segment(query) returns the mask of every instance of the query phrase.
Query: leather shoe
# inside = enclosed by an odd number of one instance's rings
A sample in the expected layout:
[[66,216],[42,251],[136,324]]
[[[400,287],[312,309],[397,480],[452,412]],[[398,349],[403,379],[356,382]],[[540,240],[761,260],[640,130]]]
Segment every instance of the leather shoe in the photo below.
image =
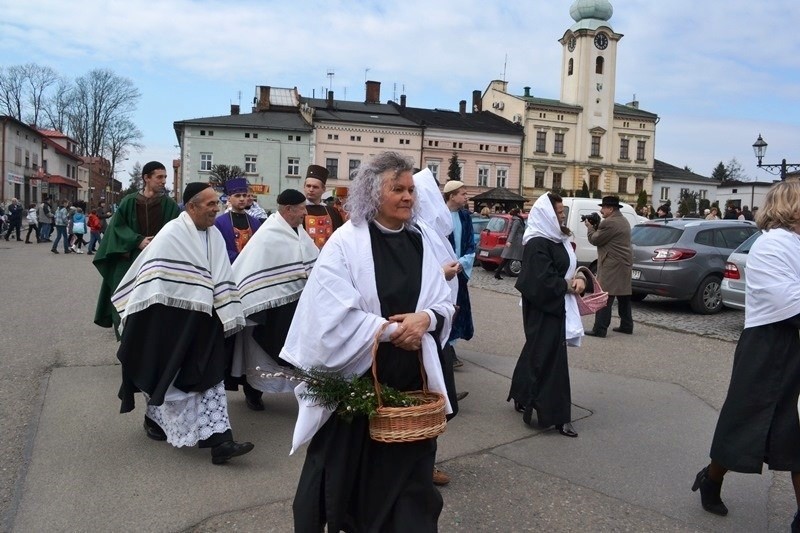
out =
[[514,408],[516,412],[524,413],[525,409],[524,405],[516,400],[514,400]]
[[450,483],[450,476],[446,473],[434,467],[433,474],[433,484],[439,486],[444,486]]
[[632,330],[624,329],[620,327],[615,327],[611,329],[613,330],[612,331],[620,333],[629,334],[629,335],[632,334],[633,331]]
[[585,335],[590,336],[602,338],[606,338],[606,332],[604,331],[597,331],[593,329],[594,330],[591,330],[585,331]]
[[457,393],[456,397],[457,401],[461,401],[467,397],[469,393],[468,391],[464,391]]
[[250,452],[254,447],[253,443],[247,442],[239,443],[231,440],[218,445],[212,448],[211,452],[213,465],[222,464],[234,457],[240,456]]
[[246,395],[246,404],[249,409],[255,411],[264,411],[265,407],[262,399],[260,396],[250,395]]
[[571,423],[566,423],[562,425],[557,425],[555,426],[558,431],[562,435],[572,438],[578,437],[578,434]]
[[455,358],[453,362],[453,368],[459,368],[463,366],[463,361],[457,358]]
[[161,427],[157,425],[151,425],[144,421],[143,424],[144,429],[148,438],[157,441],[166,441],[167,437],[165,433]]

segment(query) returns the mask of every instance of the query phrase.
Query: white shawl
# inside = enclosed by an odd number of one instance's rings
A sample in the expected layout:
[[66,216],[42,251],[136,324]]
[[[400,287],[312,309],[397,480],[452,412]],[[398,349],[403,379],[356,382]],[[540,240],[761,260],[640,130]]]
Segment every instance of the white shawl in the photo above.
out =
[[[568,253],[570,264],[565,276],[565,280],[571,280],[575,273],[577,265],[576,256],[568,237],[561,232],[557,216],[547,194],[543,194],[535,202],[528,217],[523,239],[525,243],[533,237],[543,237],[553,242],[561,242]],[[584,331],[578,308],[576,295],[568,292],[565,296],[566,322],[566,340],[569,345],[580,346]]]
[[[316,265],[302,294],[285,345],[279,357],[298,367],[306,369],[314,368],[353,377],[363,375],[371,366],[372,357],[371,352],[376,335],[387,320],[381,316],[380,303],[377,292],[370,236],[367,222],[356,226],[349,220],[332,235],[320,253]],[[445,318],[439,341],[444,345],[449,335],[454,310],[439,262],[431,251],[436,237],[423,227],[423,256],[421,290],[415,311],[428,310],[434,311]],[[328,419],[333,412],[301,397],[306,388],[302,382],[295,390],[299,411],[293,437],[291,454],[310,439]],[[446,395],[444,380],[434,339],[431,335],[423,335],[421,351],[429,389]],[[448,402],[446,408],[447,413],[453,412]]]
[[753,245],[747,258],[746,273],[745,329],[781,321],[800,314],[800,235],[785,229],[773,229],[765,231]]
[[205,240],[187,213],[183,212],[178,217],[165,225],[136,259],[123,278],[111,299],[121,318],[119,332],[123,330],[127,317],[154,304],[161,304],[205,313],[211,316],[214,308],[223,325],[226,336],[233,334],[244,326],[245,320],[223,237],[215,226],[208,227]]
[[281,306],[298,299],[319,253],[315,244],[302,227],[297,228],[297,232],[288,224],[280,213],[273,213],[254,234],[232,265],[234,279],[237,284],[245,317],[263,310]]

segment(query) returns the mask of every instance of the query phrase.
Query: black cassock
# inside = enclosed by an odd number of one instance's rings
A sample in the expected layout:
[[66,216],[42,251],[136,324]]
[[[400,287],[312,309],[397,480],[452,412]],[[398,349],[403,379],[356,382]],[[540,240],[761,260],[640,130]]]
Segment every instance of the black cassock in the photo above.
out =
[[514,370],[509,397],[526,407],[532,407],[536,412],[539,425],[545,427],[567,423],[571,421],[571,396],[565,332],[565,296],[568,284],[564,277],[569,267],[569,256],[563,244],[554,242],[542,237],[529,239],[524,248],[522,268],[514,287],[522,294],[522,310],[526,341]]
[[800,393],[800,315],[780,322],[748,328],[742,332],[735,352],[732,374],[727,397],[720,413],[711,448],[711,458],[729,470],[746,473],[760,473],[764,462],[772,470],[800,472],[800,422],[798,418],[798,397]]
[[[386,444],[370,440],[367,416],[358,416],[348,423],[334,414],[311,440],[293,504],[295,532],[318,532],[326,523],[329,531],[376,532],[394,532],[403,531],[426,532],[436,531],[443,501],[432,480],[437,440],[431,439],[408,443]],[[422,259],[421,235],[407,231],[384,234],[370,223],[370,233],[377,291],[381,304],[381,312],[383,317],[415,311],[421,287]],[[404,351],[387,342],[380,344],[377,357],[379,382],[403,391],[419,390],[422,386],[420,363],[417,352]],[[438,325],[443,322],[437,315]]]

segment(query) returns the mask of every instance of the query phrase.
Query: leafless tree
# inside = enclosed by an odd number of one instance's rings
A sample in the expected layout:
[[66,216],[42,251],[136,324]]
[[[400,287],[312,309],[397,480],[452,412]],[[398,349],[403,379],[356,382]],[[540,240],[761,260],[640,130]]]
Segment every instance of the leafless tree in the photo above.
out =
[[25,99],[25,89],[26,73],[24,65],[16,65],[0,69],[0,112],[21,121],[23,120],[23,114]]
[[70,81],[64,78],[59,78],[55,87],[50,94],[45,100],[42,112],[44,116],[43,126],[47,128],[67,133],[69,130],[69,111],[73,104],[73,87]]
[[50,67],[30,63],[23,66],[25,74],[25,99],[27,104],[25,118],[27,123],[41,127],[40,120],[44,115],[44,107],[47,99],[46,94],[49,88],[57,83],[58,79],[58,75],[55,70]]
[[139,141],[142,137],[142,133],[129,118],[124,117],[111,122],[106,131],[106,140],[105,147],[103,151],[110,160],[112,173],[114,172],[117,162],[125,159],[129,154],[131,149],[141,151],[143,147]]

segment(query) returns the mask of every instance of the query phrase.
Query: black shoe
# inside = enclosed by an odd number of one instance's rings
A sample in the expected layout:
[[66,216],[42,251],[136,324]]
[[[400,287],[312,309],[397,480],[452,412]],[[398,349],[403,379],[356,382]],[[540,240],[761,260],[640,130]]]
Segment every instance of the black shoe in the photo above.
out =
[[461,401],[467,397],[469,393],[468,391],[463,391],[456,394],[456,400],[460,402]]
[[248,408],[254,411],[264,411],[265,407],[260,395],[256,396],[257,395],[245,395],[246,400],[246,404]]
[[213,464],[222,464],[234,457],[240,456],[250,452],[254,447],[253,443],[247,442],[240,443],[230,440],[232,441],[227,441],[212,448],[211,452]]
[[158,441],[166,441],[167,437],[163,429],[154,422],[149,424],[147,420],[143,421],[143,426],[146,432],[147,437],[153,440]]
[[55,249],[51,249],[51,252],[55,254],[59,254],[61,252],[57,252],[59,251]]
[[604,331],[598,331],[593,329],[591,330],[585,331],[585,335],[590,336],[602,338],[606,338],[606,332]]
[[572,438],[578,437],[578,433],[575,430],[571,423],[566,423],[562,425],[555,425],[556,428],[560,434]]
[[624,329],[621,327],[616,327],[612,328],[612,331],[620,333],[629,334],[629,335],[633,333],[632,329]]
[[524,405],[516,400],[514,400],[514,408],[516,412],[524,413],[525,409]]
[[[525,407],[523,411],[523,422],[527,425],[533,427],[532,418],[533,410],[533,406],[531,405],[526,407]],[[516,409],[516,405],[515,403],[515,407]]]
[[726,506],[722,501],[720,496],[722,483],[716,483],[708,477],[708,467],[704,467],[697,475],[691,490],[694,491],[700,490],[702,507],[708,512],[722,516],[728,515],[728,510]]
[[495,274],[494,277],[496,279],[501,280],[503,279],[501,275],[499,274]]

